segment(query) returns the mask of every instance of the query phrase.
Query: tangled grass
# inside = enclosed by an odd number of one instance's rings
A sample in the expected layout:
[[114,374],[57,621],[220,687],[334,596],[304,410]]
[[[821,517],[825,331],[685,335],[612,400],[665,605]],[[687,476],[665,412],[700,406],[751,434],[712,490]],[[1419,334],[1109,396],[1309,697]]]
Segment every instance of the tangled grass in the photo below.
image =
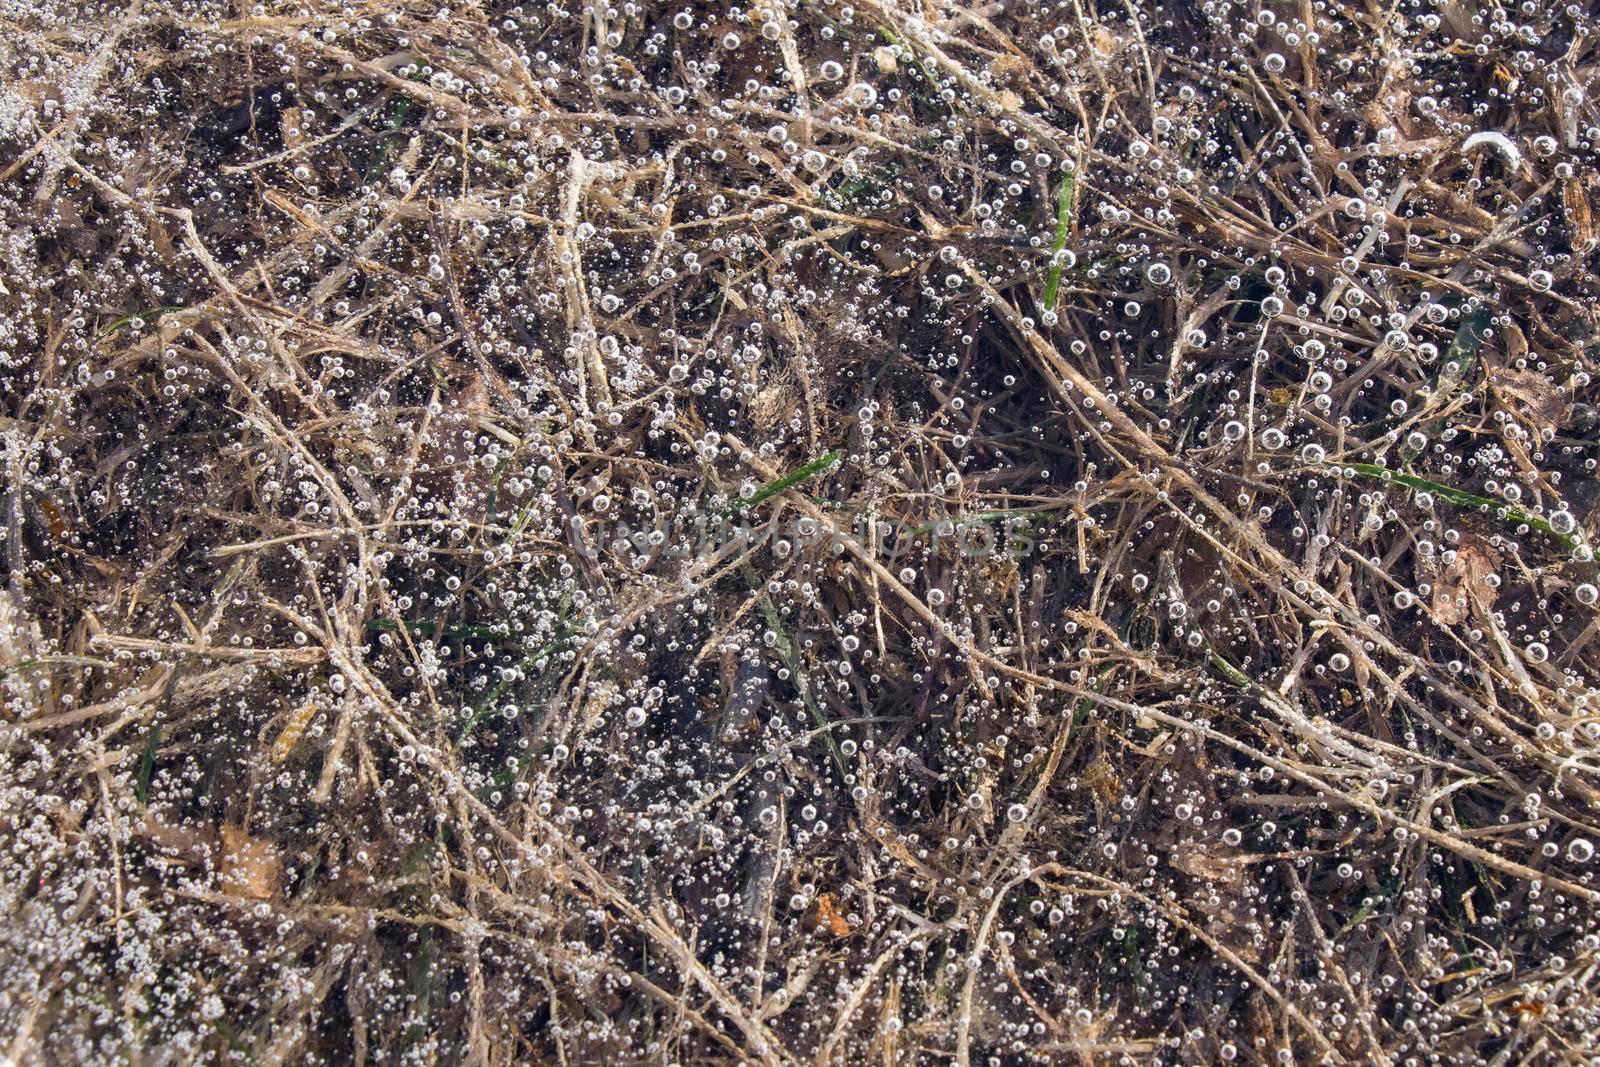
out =
[[473,1064],[1582,1063],[1597,1047],[1600,712],[1596,560],[1598,25],[1581,5],[1426,2],[919,3],[903,0],[539,4],[27,2],[0,8],[0,399],[4,447],[0,677],[0,1055],[13,1063]]

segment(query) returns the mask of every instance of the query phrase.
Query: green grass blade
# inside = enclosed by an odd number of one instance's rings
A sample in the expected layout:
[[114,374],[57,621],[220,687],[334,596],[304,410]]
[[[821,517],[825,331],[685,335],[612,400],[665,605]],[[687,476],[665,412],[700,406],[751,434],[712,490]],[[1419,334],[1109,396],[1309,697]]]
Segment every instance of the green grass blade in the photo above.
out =
[[[490,714],[494,705],[512,683],[511,679],[502,679],[482,698],[458,733],[456,742],[458,746],[464,744],[477,725]],[[574,628],[562,626],[552,639],[518,664],[519,671],[524,670],[559,649],[562,643],[579,632]]]
[[109,661],[93,657],[74,655],[45,655],[21,660],[11,666],[0,668],[0,680],[13,673],[42,666],[65,665],[108,668],[114,665]]
[[1469,374],[1484,340],[1486,332],[1492,321],[1492,317],[1488,311],[1480,309],[1463,316],[1461,323],[1445,352],[1435,387],[1436,395],[1446,398],[1454,393]]
[[132,322],[136,319],[144,319],[147,324],[155,323],[162,316],[186,309],[181,305],[171,305],[152,308],[124,315],[106,326],[97,335],[97,340],[104,340]]
[[[777,609],[768,596],[760,598],[759,607],[768,626],[777,637],[774,647],[787,667],[804,704],[821,731],[842,781],[849,776],[842,751],[831,731],[832,724],[818,703],[806,681],[799,658]],[[752,589],[761,589],[762,580],[746,562],[743,575]]]
[[1209,649],[1209,658],[1212,664],[1221,675],[1234,684],[1248,690],[1252,690],[1257,687],[1252,680],[1226,659],[1213,649]]
[[838,448],[806,464],[789,474],[777,479],[758,490],[749,499],[737,500],[729,506],[735,511],[748,510],[830,468],[840,461],[845,454],[844,450]]
[[1063,266],[1055,259],[1065,247],[1073,213],[1073,204],[1075,196],[1075,179],[1073,173],[1069,171],[1064,174],[1058,189],[1056,230],[1052,244],[1052,261],[1048,272],[1042,308],[1048,311],[1054,310]]
[[1342,466],[1363,476],[1433,494],[1444,500],[1462,507],[1491,509],[1497,516],[1510,523],[1525,525],[1554,537],[1569,549],[1577,549],[1582,543],[1581,539],[1555,531],[1546,520],[1531,514],[1505,501],[1481,496],[1443,485],[1418,476],[1400,473],[1368,463],[1349,463]]
[[[1433,383],[1431,403],[1445,403],[1458,392],[1470,374],[1492,318],[1487,311],[1479,310],[1464,316],[1451,342],[1447,347],[1439,370]],[[1401,462],[1408,463],[1421,454],[1417,449],[1405,444],[1399,451]],[[1440,421],[1436,421],[1425,429],[1430,437],[1439,431]]]
[[157,753],[160,743],[160,722],[153,723],[147,733],[134,784],[134,796],[141,807],[147,806],[150,785],[153,777]]

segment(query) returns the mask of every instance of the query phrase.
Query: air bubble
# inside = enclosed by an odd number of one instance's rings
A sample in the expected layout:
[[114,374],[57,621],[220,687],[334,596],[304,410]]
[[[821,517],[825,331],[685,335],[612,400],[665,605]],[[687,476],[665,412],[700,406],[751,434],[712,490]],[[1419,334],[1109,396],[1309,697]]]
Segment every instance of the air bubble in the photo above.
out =
[[846,91],[845,98],[850,105],[859,109],[866,109],[872,107],[877,101],[877,90],[870,84],[857,82],[850,86]]

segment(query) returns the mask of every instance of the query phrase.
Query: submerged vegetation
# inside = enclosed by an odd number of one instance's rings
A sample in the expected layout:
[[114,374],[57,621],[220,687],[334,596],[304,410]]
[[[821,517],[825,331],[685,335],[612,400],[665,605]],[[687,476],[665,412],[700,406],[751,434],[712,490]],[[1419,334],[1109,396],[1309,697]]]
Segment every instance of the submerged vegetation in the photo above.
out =
[[1600,1026],[1600,600],[1597,369],[1600,25],[1583,4],[1459,0],[1107,3],[822,0],[413,3],[21,0],[0,6],[0,1060],[19,1064],[1524,1064],[1593,1062]]

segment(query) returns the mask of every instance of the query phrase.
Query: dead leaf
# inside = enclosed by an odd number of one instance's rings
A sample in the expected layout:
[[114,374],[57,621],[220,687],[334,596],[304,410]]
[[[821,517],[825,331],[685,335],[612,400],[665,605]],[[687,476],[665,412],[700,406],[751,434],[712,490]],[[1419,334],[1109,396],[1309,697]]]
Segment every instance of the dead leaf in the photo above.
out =
[[219,864],[220,886],[223,892],[256,900],[270,899],[277,891],[282,875],[282,864],[275,847],[268,841],[250,836],[243,827],[225,823],[221,830],[222,851]]
[[1503,329],[1501,335],[1502,343],[1509,363],[1514,365],[1526,358],[1529,348],[1525,335],[1520,328],[1513,323],[1507,323]]
[[479,432],[479,420],[490,412],[489,390],[481,375],[468,373],[462,385],[443,398],[445,413],[435,419],[420,454],[416,479],[420,486],[451,505],[459,518],[475,522],[485,519],[488,499],[493,487],[493,471],[476,462],[477,451],[472,442]]
[[978,570],[982,578],[992,586],[995,594],[1001,597],[1009,597],[1018,587],[1020,580],[1019,570],[1014,560],[1007,556],[992,555],[983,559],[979,565]]
[[1254,916],[1246,895],[1248,856],[1214,840],[1182,842],[1169,856],[1173,867],[1205,885],[1205,891],[1190,895],[1209,933],[1241,957],[1252,963],[1261,963],[1263,926]]
[[834,937],[843,938],[850,935],[851,929],[847,919],[836,898],[831,892],[822,892],[817,898],[814,917],[814,925],[817,930],[829,932]]
[[156,216],[152,215],[147,220],[148,235],[152,244],[162,261],[171,266],[176,266],[178,262],[177,252],[173,245],[170,234]]
[[1193,843],[1178,848],[1172,855],[1172,866],[1189,875],[1222,885],[1235,886],[1243,882],[1243,871],[1237,855],[1226,849],[1206,847]]
[[769,431],[788,418],[795,411],[796,397],[786,378],[780,378],[759,391],[750,405],[751,415],[758,429]]
[[69,531],[69,523],[53,499],[47,493],[40,493],[36,499],[37,506],[44,517],[51,536],[58,541],[65,540]]
[[134,832],[148,843],[162,860],[193,866],[202,864],[214,854],[218,842],[213,831],[186,826],[171,826],[148,819],[136,826]]
[[290,714],[283,729],[272,748],[271,759],[274,764],[281,764],[290,754],[298,740],[317,713],[318,708],[315,702],[308,702]]
[[1573,244],[1580,250],[1592,247],[1596,240],[1596,232],[1592,212],[1587,195],[1579,179],[1575,177],[1568,177],[1563,184],[1563,203],[1568,222],[1573,231]]
[[1256,1036],[1255,1040],[1261,1040],[1264,1047],[1270,1047],[1279,1041],[1277,1019],[1265,993],[1255,990],[1249,994],[1248,1007],[1249,1017],[1248,1032]]
[[[1368,102],[1362,110],[1363,115],[1378,131],[1386,130],[1396,134],[1409,133],[1408,111],[1411,98],[1410,93],[1402,90],[1395,90],[1380,100],[1376,99]],[[1391,142],[1396,138],[1390,137]]]
[[1454,558],[1438,577],[1433,589],[1432,614],[1443,625],[1456,625],[1467,619],[1474,601],[1486,610],[1493,605],[1496,590],[1489,583],[1489,577],[1497,572],[1501,564],[1501,557],[1480,538],[1466,533],[1459,544]]
[[988,68],[992,76],[1002,84],[1018,84],[1027,76],[1030,64],[1023,57],[1006,53],[998,56],[990,62]]
[[1093,761],[1082,776],[1083,783],[1088,786],[1102,805],[1108,806],[1120,797],[1124,785],[1110,761],[1102,754]]
[[[1571,404],[1561,393],[1555,383],[1542,373],[1524,369],[1497,369],[1491,373],[1489,381],[1492,388],[1529,428],[1541,434],[1553,431],[1566,423],[1571,413]],[[1513,325],[1508,328],[1507,343],[1508,355],[1517,344],[1524,354],[1527,350],[1527,342]]]
[[42,632],[38,624],[19,610],[9,595],[0,594],[0,668],[9,668],[32,656],[42,640]]
[[281,118],[281,135],[286,150],[290,152],[297,151],[305,142],[305,129],[312,115],[308,108],[304,110],[292,107],[282,109]]

